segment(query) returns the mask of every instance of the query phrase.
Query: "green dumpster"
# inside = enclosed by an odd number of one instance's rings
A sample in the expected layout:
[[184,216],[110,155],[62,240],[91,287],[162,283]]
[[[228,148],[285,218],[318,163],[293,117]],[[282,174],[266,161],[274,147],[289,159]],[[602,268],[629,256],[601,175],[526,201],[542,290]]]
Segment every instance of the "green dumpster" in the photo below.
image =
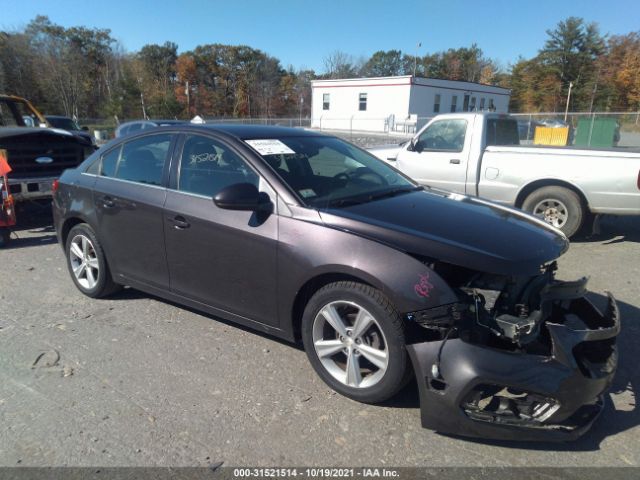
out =
[[587,118],[583,118],[578,121],[577,130],[574,143],[575,146],[592,147],[611,147],[617,145],[619,138],[619,125],[616,119],[612,118],[596,118],[591,117]]

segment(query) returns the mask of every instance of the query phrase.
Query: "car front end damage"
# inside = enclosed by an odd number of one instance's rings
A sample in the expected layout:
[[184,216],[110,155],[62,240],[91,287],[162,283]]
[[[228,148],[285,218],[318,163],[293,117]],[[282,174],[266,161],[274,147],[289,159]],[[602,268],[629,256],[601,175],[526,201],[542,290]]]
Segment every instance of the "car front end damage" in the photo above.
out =
[[[418,333],[407,347],[419,386],[422,426],[442,433],[491,439],[531,441],[565,441],[575,439],[588,430],[603,409],[604,395],[611,385],[617,365],[616,337],[620,330],[619,312],[613,296],[609,293],[607,309],[602,313],[585,297],[587,278],[571,282],[558,281],[554,278],[555,262],[548,264],[535,276],[508,276],[481,273],[448,264],[424,262],[428,267],[451,285],[458,294],[459,302],[406,314],[406,319]],[[417,289],[426,287],[418,284]]]

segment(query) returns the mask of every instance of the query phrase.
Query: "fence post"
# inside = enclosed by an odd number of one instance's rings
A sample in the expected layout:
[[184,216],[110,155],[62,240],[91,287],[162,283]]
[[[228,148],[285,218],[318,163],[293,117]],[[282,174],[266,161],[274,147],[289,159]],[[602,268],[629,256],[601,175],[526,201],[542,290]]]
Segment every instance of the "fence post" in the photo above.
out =
[[588,138],[588,145],[590,148],[591,144],[592,134],[594,125],[595,117],[595,112],[590,116],[592,116],[591,121],[589,133]]
[[531,130],[532,114],[529,114],[529,118],[527,134],[525,140],[528,141],[530,136]]
[[353,138],[353,114],[350,119],[350,139],[352,142]]

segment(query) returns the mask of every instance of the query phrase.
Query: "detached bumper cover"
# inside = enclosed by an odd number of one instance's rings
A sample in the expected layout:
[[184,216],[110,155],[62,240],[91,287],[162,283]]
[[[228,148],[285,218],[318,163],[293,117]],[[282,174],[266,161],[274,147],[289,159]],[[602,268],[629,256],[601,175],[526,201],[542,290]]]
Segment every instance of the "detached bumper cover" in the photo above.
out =
[[[443,433],[493,439],[530,441],[566,441],[576,439],[590,428],[603,409],[603,394],[610,388],[617,365],[617,352],[614,339],[620,331],[619,312],[613,296],[609,294],[607,310],[604,315],[584,297],[575,298],[585,285],[585,281],[568,284],[559,284],[555,297],[547,299],[563,312],[564,323],[546,322],[545,326],[551,339],[552,351],[549,356],[515,353],[468,343],[460,339],[449,339],[443,347],[441,341],[416,344],[407,346],[419,384],[422,426]],[[440,348],[439,378],[432,377],[432,366],[436,364]]]

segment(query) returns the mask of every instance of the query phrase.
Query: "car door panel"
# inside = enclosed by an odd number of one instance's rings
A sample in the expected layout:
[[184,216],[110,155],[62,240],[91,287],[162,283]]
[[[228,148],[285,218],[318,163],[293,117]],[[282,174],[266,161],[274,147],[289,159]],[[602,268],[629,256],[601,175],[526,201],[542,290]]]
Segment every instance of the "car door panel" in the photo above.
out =
[[[466,193],[467,162],[468,156],[467,148],[468,140],[465,135],[466,129],[466,120],[439,120],[429,125],[418,137],[414,149],[405,149],[397,157],[397,167],[406,174],[421,184],[458,193]],[[452,122],[465,122],[457,126],[456,130],[452,129]]]
[[[222,149],[206,153],[206,141],[203,150],[191,156],[200,159],[181,169],[182,179],[168,192],[164,210],[164,218],[167,258],[170,271],[171,290],[175,293],[219,309],[269,325],[277,326],[277,246],[278,226],[276,213],[226,210],[217,207],[212,200],[212,195],[225,185],[250,181],[259,182],[260,189],[269,195],[273,204],[278,204],[275,192],[252,171],[243,170],[249,166],[239,166],[238,162],[245,162],[226,145],[214,140]],[[182,162],[186,163],[191,139],[200,136],[191,136],[185,142]],[[224,164],[231,154],[233,160],[232,167],[217,170],[217,165]],[[194,190],[200,193],[178,190]],[[175,171],[179,174],[177,165]]]
[[163,231],[162,209],[166,196],[166,188],[141,185],[116,179],[98,177],[94,190],[94,200],[98,217],[99,235],[103,243],[113,271],[118,276],[115,280],[126,283],[126,279],[130,278],[160,287],[169,288],[168,271],[165,259],[165,251]]
[[126,284],[129,279],[148,284],[158,288],[169,289],[169,273],[166,261],[163,214],[167,191],[165,184],[169,166],[169,159],[175,135],[164,133],[137,137],[119,147],[104,154],[101,159],[100,171],[95,184],[93,196],[99,228],[98,232],[110,262],[110,266],[117,282]]

